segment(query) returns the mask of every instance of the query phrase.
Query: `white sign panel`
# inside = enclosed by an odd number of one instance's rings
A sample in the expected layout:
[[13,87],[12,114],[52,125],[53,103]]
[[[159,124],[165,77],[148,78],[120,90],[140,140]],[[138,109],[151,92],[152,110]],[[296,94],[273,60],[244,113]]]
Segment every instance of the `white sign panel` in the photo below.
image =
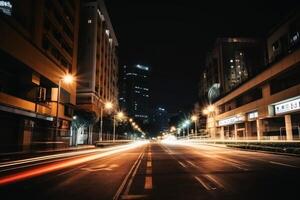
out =
[[294,111],[299,110],[300,110],[300,98],[298,99],[297,99],[283,103],[276,105],[275,106],[275,114],[281,114]]
[[236,123],[245,121],[245,117],[243,116],[235,116],[228,118],[220,120],[219,119],[218,125],[221,126],[229,125],[234,124]]
[[248,113],[248,119],[251,120],[256,119],[258,116],[258,112],[257,111],[255,112]]

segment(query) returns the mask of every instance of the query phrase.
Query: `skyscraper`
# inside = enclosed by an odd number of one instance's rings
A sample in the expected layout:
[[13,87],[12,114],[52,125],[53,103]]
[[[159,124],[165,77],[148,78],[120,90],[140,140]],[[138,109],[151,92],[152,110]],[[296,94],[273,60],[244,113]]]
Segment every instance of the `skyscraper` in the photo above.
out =
[[206,60],[205,67],[201,75],[200,89],[199,94],[201,97],[205,97],[210,103],[220,96],[229,92],[240,85],[247,80],[262,71],[265,67],[265,61],[264,44],[261,40],[249,38],[218,38],[215,43],[213,48],[207,55]]
[[153,135],[157,135],[157,134],[168,130],[169,128],[169,115],[168,111],[164,108],[163,107],[159,107],[153,111],[152,119],[153,131]]
[[121,109],[125,110],[129,115],[133,117],[138,121],[145,124],[149,123],[149,102],[150,94],[149,85],[150,67],[142,65],[136,64],[138,65],[123,66],[120,72],[120,100],[119,98]]

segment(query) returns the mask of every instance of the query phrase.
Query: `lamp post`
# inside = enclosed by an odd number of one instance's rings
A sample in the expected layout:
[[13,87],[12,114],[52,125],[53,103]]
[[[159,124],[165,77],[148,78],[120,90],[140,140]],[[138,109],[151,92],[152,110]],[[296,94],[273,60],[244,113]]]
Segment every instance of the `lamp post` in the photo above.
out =
[[70,74],[67,74],[65,75],[60,79],[59,80],[57,95],[56,108],[56,124],[54,137],[54,141],[56,141],[58,133],[59,119],[59,107],[61,92],[61,84],[62,80],[65,84],[70,84],[74,81],[74,77]]
[[187,136],[189,140],[189,129],[190,121],[188,120],[187,119],[184,123],[187,128]]
[[198,117],[195,115],[194,114],[191,118],[192,122],[193,121],[195,125],[195,131],[194,132],[197,137],[197,123]]
[[122,112],[118,112],[115,116],[114,114],[113,121],[113,144],[115,142],[115,138],[116,124],[116,118],[117,116],[119,120],[122,120],[124,117],[124,113]]
[[104,104],[104,108],[101,108],[100,117],[100,126],[99,137],[99,141],[102,141],[103,129],[103,109],[107,110],[111,110],[113,108],[113,104],[111,102],[107,102]]
[[[211,118],[213,119],[213,126],[209,125],[206,121],[207,126],[206,127],[206,132],[210,134],[212,138],[212,134],[214,138],[215,133],[214,133],[216,125],[215,124],[215,107],[214,105],[210,105],[206,107],[203,111],[203,115],[206,115],[208,120],[208,118]],[[212,129],[214,130],[211,130]]]

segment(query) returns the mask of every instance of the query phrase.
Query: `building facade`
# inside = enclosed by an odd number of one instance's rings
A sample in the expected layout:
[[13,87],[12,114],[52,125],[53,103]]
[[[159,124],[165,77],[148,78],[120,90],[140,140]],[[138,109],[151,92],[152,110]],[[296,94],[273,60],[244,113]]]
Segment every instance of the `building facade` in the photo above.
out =
[[299,35],[300,31],[300,15],[297,14],[290,17],[284,22],[275,28],[269,35],[267,39],[268,63],[265,70],[215,102],[214,102],[210,113],[208,113],[207,128],[212,138],[233,139],[277,140],[282,139],[290,141],[300,139],[300,81],[299,77],[300,71],[300,39]]
[[[116,110],[118,107],[118,88],[117,84],[118,80],[118,61],[116,53],[116,48],[118,44],[111,22],[104,3],[102,0],[95,0],[93,1],[89,0],[87,1],[82,1],[80,27],[78,66],[78,79],[79,77],[77,88],[77,103],[78,109],[88,112],[96,117],[95,118],[98,122],[100,116],[103,111],[105,102],[112,102]],[[97,140],[98,134],[96,133],[98,126],[94,126],[94,124],[92,124],[80,135],[86,135],[78,141],[79,144],[86,143],[91,143],[95,140]],[[87,136],[87,134],[92,134],[93,131],[96,134]],[[88,137],[90,141],[82,141],[87,139]]]
[[155,109],[152,115],[152,121],[153,131],[153,135],[158,135],[156,134],[161,133],[169,130],[169,115],[168,111],[165,108],[159,107],[156,109]]
[[[76,82],[69,85],[65,84],[61,81],[65,74],[76,74],[77,70],[77,46],[79,22],[79,1],[75,0],[63,1],[55,1],[47,0],[35,1],[31,0],[17,1],[12,1],[8,0],[0,2],[0,90],[0,123],[2,135],[0,145],[1,151],[18,151],[23,149],[54,146],[68,146],[70,139],[70,128],[73,112],[73,108],[76,103]],[[60,99],[58,99],[58,92],[59,84],[61,82]],[[55,118],[58,116],[58,124]]]
[[199,96],[205,101],[211,103],[219,97],[231,91],[237,87],[250,78],[262,71],[265,63],[264,46],[262,41],[257,39],[249,38],[218,38],[215,43],[213,49],[207,54],[206,59],[205,67],[201,75],[200,80],[200,85]]
[[120,73],[121,77],[120,78],[120,100],[119,98],[121,109],[127,112],[129,116],[133,117],[137,121],[141,124],[145,124],[149,123],[149,113],[150,111],[149,106],[149,102],[150,94],[149,85],[150,67],[137,64],[138,65],[123,66]]

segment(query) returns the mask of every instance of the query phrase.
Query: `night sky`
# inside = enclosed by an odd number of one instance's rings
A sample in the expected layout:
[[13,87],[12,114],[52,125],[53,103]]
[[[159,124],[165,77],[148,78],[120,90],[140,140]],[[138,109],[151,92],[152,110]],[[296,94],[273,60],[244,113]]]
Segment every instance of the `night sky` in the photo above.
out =
[[152,99],[152,107],[161,106],[166,108],[170,112],[191,109],[197,100],[198,84],[201,70],[203,65],[206,52],[210,49],[216,37],[221,36],[234,36],[257,37],[264,38],[270,29],[289,13],[296,4],[299,6],[299,1],[294,0],[276,1],[256,1],[252,0],[242,1],[209,1],[210,3],[203,4],[204,1],[190,0],[157,1],[139,0],[106,0],[106,5],[115,31],[119,42],[119,47],[118,52],[120,65],[126,65],[132,63],[148,65],[152,67],[152,77],[151,81]]

